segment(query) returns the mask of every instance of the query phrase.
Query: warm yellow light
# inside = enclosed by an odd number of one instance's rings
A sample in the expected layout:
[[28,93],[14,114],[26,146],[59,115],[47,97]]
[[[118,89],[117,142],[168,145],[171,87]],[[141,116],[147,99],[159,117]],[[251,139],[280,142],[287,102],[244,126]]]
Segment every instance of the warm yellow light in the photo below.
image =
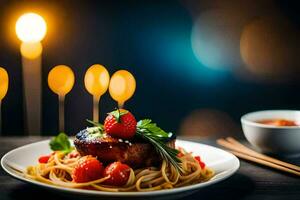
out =
[[0,67],[0,101],[6,96],[8,89],[9,79],[8,74],[6,70],[4,68]]
[[70,92],[73,86],[75,81],[75,77],[73,72],[71,68],[65,65],[58,65],[51,70],[48,75],[48,84],[50,88],[52,91],[60,96],[63,96]]
[[118,102],[119,107],[122,107],[127,100],[134,94],[136,87],[136,82],[134,76],[129,72],[125,70],[119,70],[112,75],[111,80],[109,86],[109,92],[112,98]]
[[19,39],[24,42],[40,42],[44,37],[46,33],[47,29],[46,23],[44,19],[39,15],[34,13],[26,13],[19,18],[16,23],[16,33]]
[[21,49],[20,49],[22,56],[26,57],[24,58],[33,59],[38,58],[42,53],[42,44],[39,42],[35,42],[37,43],[22,43],[21,45]]
[[108,88],[109,82],[110,77],[108,72],[104,66],[97,64],[93,65],[86,71],[86,72],[84,80],[87,91],[91,94],[98,97],[102,95],[106,92]]

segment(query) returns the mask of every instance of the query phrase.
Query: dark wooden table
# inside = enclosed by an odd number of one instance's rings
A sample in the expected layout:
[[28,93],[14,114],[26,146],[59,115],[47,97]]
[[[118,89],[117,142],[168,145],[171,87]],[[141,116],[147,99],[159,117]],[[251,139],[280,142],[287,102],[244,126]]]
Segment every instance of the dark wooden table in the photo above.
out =
[[[300,178],[299,178],[257,165],[243,161],[241,161],[241,166],[237,173],[228,179],[210,187],[205,188],[185,199],[189,199],[193,200],[200,199],[206,200],[213,199],[231,200],[232,199],[267,200],[271,199],[280,200],[300,200]],[[0,175],[0,200],[13,200],[11,199],[28,200],[36,199],[43,200],[66,200],[77,199],[75,196],[71,197],[60,196],[60,194],[21,182],[12,178],[1,168]],[[48,137],[0,137],[0,154],[1,158],[8,151],[20,146],[30,143],[46,139]],[[216,146],[217,146],[213,140],[206,140],[200,142]],[[287,161],[300,165],[300,158],[289,160]],[[180,138],[196,141],[200,140],[196,138],[192,139],[190,138]]]

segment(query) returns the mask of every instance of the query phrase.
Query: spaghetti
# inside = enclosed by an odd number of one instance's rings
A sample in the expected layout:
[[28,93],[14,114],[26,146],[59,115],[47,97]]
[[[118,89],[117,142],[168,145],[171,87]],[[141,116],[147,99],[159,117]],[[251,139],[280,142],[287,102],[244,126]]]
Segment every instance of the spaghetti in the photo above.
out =
[[53,185],[71,188],[84,188],[102,191],[113,192],[118,192],[137,191],[141,192],[175,188],[195,184],[209,180],[214,174],[213,170],[212,170],[207,167],[201,167],[197,160],[193,157],[191,153],[182,152],[180,158],[183,172],[179,173],[172,165],[163,160],[160,167],[149,167],[135,170],[131,169],[129,177],[127,182],[124,186],[120,187],[105,185],[104,181],[110,177],[108,176],[93,181],[82,183],[75,183],[72,179],[72,172],[81,159],[85,159],[87,156],[80,157],[79,154],[73,158],[74,152],[65,155],[62,151],[54,151],[52,154],[47,163],[40,163],[34,166],[29,166],[24,174],[25,177],[45,183]]

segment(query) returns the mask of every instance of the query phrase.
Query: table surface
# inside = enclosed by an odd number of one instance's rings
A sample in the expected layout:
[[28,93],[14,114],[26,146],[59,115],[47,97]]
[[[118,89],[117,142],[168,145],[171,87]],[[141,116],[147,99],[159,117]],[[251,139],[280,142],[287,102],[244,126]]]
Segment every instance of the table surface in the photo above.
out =
[[[294,176],[283,173],[251,163],[241,160],[241,164],[240,168],[236,174],[224,181],[209,187],[202,189],[187,198],[192,200],[203,199],[207,200],[212,199],[245,199],[249,200],[258,199],[263,199],[267,200],[269,199],[300,200],[300,179]],[[1,168],[0,173],[0,199],[2,200],[23,199],[21,200],[30,199],[36,199],[38,198],[44,200],[52,199],[59,200],[61,199],[66,200],[76,199],[76,198],[66,197],[56,193],[34,186],[22,182],[12,178]],[[36,136],[34,137],[0,137],[0,156],[2,157],[6,152],[20,146],[49,138],[47,137],[40,137]],[[204,143],[215,146],[219,146],[212,140],[202,140],[201,143]],[[300,158],[288,159],[287,161],[300,165]],[[185,139],[200,142],[199,138],[190,138],[182,137],[179,139]]]

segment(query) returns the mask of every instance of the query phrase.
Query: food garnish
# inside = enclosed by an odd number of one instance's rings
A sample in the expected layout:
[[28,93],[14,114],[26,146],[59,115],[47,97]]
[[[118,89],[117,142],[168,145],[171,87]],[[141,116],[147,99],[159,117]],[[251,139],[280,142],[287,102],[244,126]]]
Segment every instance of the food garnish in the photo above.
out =
[[203,169],[204,169],[206,165],[204,164],[206,163],[202,162],[200,156],[195,156],[194,159],[195,157],[195,161],[196,159],[199,164],[202,170]]
[[72,147],[69,140],[67,135],[65,133],[61,133],[57,136],[52,138],[49,144],[51,149],[51,150],[56,151],[60,151],[66,154],[69,153],[74,150],[74,147]]
[[91,181],[96,180],[101,178],[103,173],[104,168],[101,162],[99,161],[94,157],[91,157],[90,156],[81,158],[83,160],[80,160],[78,164],[74,169],[72,172],[72,178],[74,182],[78,183],[82,183]]
[[120,162],[113,162],[106,167],[103,174],[104,174],[104,177],[110,176],[109,177],[108,179],[103,182],[108,185],[119,186],[125,185],[129,179],[130,173],[131,168],[127,165]]
[[113,137],[115,137],[125,139],[129,139],[133,137],[135,135],[136,131],[136,127],[137,123],[135,118],[129,111],[122,109],[117,109],[117,110],[110,112],[106,118],[104,122],[104,128],[105,132]]
[[175,169],[179,171],[180,172],[182,172],[181,164],[180,166],[181,161],[177,156],[179,152],[177,149],[169,147],[164,142],[172,137],[172,133],[168,133],[163,130],[160,128],[154,123],[152,123],[152,120],[148,119],[143,119],[145,120],[140,120],[137,124],[137,128],[136,135],[146,140],[152,144],[163,159],[175,167]]
[[47,163],[49,159],[51,156],[52,155],[47,155],[43,156],[40,156],[38,160],[39,163]]

